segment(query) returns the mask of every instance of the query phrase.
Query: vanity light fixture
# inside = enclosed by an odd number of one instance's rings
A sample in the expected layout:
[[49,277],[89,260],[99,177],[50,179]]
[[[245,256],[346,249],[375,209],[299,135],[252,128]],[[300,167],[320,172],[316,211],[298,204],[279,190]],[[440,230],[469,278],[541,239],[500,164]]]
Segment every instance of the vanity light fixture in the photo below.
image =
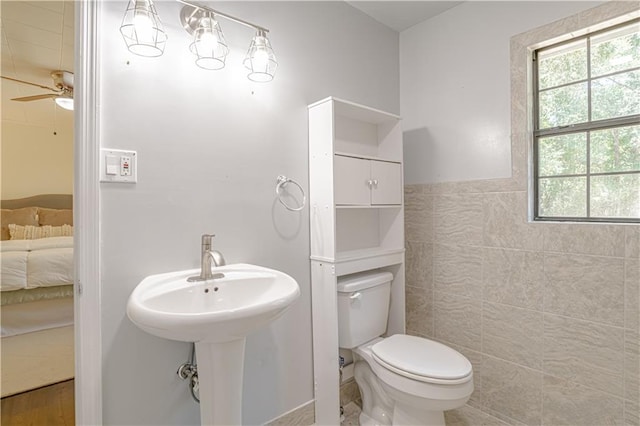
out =
[[[278,63],[267,34],[270,30],[224,13],[206,6],[194,3],[187,0],[175,0],[185,5],[180,12],[180,20],[184,29],[194,38],[189,48],[196,57],[196,64],[202,68],[212,70],[222,69],[225,65],[226,57],[230,52],[217,18],[221,17],[231,21],[256,30],[256,34],[252,39],[243,64],[249,71],[247,77],[251,80],[257,82],[268,82],[273,80]],[[121,28],[121,32],[130,51],[136,54],[144,56],[158,56],[162,55],[167,38],[152,0],[130,0]]]
[[190,47],[191,51],[197,56],[196,63],[199,67],[206,69],[213,70],[222,69],[225,65],[225,60],[229,50],[219,24],[215,19],[212,12],[207,12],[199,19],[198,26],[194,33],[194,41]]
[[129,50],[133,53],[141,56],[152,57],[159,56],[163,54],[167,38],[167,34],[165,32],[152,0],[130,0],[127,7],[120,29],[122,35]]
[[270,82],[274,77],[275,71],[278,65],[273,50],[264,30],[258,29],[256,34],[253,38],[243,63],[249,71],[248,78],[253,81],[260,82]]

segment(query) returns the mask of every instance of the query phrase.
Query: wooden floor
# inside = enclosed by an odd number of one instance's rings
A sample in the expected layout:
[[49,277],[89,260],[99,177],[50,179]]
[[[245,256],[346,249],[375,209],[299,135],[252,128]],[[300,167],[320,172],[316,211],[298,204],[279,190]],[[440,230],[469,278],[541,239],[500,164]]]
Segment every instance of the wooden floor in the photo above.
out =
[[1,399],[1,426],[75,426],[74,387],[74,379]]

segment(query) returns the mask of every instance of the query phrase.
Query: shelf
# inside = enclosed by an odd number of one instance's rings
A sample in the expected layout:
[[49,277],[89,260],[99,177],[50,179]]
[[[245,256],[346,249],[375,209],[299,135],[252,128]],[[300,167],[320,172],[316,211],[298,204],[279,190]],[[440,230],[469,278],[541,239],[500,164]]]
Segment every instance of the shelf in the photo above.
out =
[[405,249],[403,248],[390,249],[372,248],[367,248],[369,249],[354,250],[336,253],[336,263],[346,262],[351,261],[372,258],[381,257],[400,253],[404,253]]
[[[387,271],[393,275],[387,328],[389,333],[403,333],[405,329],[405,258],[403,188],[403,163],[402,128],[399,116],[344,100],[329,97],[309,106],[309,179],[310,221],[311,297],[312,302],[315,415],[316,424],[339,424],[339,381],[337,365],[339,350],[337,295],[336,286],[340,277],[367,271]],[[343,378],[351,375],[352,365],[345,367]]]
[[389,249],[373,248],[367,248],[369,249],[354,250],[337,253],[336,258],[330,258],[318,256],[310,256],[311,260],[333,263],[338,263],[349,262],[359,260],[383,257],[388,257],[386,256],[401,254],[405,252],[404,248]]
[[404,249],[379,249],[373,249],[357,250],[346,252],[338,253],[335,265],[335,272],[336,276],[341,276],[359,272],[377,269],[388,266],[402,264],[404,261]]
[[402,207],[402,204],[395,204],[393,205],[336,205],[335,208],[338,209],[397,209]]
[[334,154],[339,156],[355,158],[379,161],[392,163],[401,164],[401,161],[399,160],[376,156],[366,155],[342,151],[336,151]]

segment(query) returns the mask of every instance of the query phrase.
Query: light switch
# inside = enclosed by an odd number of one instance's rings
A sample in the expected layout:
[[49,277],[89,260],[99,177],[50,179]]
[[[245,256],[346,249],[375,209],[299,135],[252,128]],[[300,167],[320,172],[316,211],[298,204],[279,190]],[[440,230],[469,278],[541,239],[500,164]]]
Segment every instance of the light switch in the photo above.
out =
[[116,175],[118,171],[118,160],[116,156],[114,155],[106,155],[105,161],[106,167],[106,174],[109,175]]
[[137,183],[137,155],[136,151],[109,149],[101,149],[101,161],[102,165],[101,170],[100,182],[117,183]]

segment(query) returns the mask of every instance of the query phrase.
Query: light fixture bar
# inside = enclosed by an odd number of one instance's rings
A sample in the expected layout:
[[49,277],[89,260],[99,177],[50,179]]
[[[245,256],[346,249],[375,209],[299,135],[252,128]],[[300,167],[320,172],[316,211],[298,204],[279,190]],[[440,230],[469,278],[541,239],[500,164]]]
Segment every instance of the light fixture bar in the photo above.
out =
[[265,32],[266,33],[270,31],[265,28],[233,16],[219,11],[209,7],[185,0],[175,0],[178,2],[195,8],[213,13],[216,17],[219,16],[242,25],[252,28],[256,30]]

